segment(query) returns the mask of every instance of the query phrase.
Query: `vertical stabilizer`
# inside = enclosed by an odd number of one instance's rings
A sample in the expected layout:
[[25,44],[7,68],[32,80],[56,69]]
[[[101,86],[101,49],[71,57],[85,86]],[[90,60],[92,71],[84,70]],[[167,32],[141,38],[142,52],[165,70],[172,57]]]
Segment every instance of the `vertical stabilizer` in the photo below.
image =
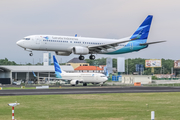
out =
[[32,71],[34,77],[37,77],[35,73]]
[[147,17],[135,32],[131,37],[130,39],[135,40],[141,40],[149,38],[148,37],[149,31],[150,29],[153,16],[152,15],[148,15]]
[[104,69],[104,73],[106,77],[109,77],[109,72],[108,74],[107,66],[105,66]]
[[53,59],[54,63],[55,73],[57,78],[62,78],[61,75],[62,71],[59,65],[59,64],[56,59],[54,55],[53,54]]

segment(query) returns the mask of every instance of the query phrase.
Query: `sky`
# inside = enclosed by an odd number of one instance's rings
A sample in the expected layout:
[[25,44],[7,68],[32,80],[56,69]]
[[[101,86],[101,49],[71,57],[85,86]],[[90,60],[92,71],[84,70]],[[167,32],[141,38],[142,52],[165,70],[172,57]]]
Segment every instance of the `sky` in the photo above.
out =
[[[131,36],[148,15],[153,15],[153,19],[148,39],[148,43],[149,42],[165,40],[168,42],[157,44],[151,45],[146,49],[144,49],[138,52],[134,52],[125,54],[111,55],[96,55],[95,54],[96,58],[107,57],[115,58],[119,57],[132,58],[159,59],[163,58],[168,59],[179,60],[180,58],[179,52],[180,40],[179,36],[180,32],[180,6],[179,8],[180,2],[179,0],[0,0],[0,59],[8,58],[8,60],[23,64],[28,63],[33,63],[42,62],[43,54],[45,52],[37,51],[33,51],[33,55],[34,56],[30,57],[28,52],[16,45],[16,42],[26,36],[31,35],[35,35],[40,34],[72,36],[78,33],[78,36],[87,37],[118,39],[125,37]],[[57,56],[58,62],[66,62],[75,57],[80,57],[73,54],[69,56]],[[88,59],[90,55],[86,55],[85,58]],[[51,52],[53,56],[56,53]]]

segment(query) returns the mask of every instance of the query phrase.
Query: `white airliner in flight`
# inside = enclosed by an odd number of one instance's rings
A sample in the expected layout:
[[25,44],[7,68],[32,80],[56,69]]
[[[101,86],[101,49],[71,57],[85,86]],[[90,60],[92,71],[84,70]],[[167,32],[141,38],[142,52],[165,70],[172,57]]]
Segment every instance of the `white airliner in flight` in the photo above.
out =
[[139,27],[134,33],[132,36],[121,39],[108,39],[98,38],[78,37],[63,36],[53,35],[33,35],[25,37],[21,40],[17,41],[17,45],[25,49],[26,50],[31,52],[29,56],[32,56],[32,50],[47,51],[55,51],[56,55],[68,56],[73,53],[79,55],[80,55],[79,58],[80,60],[84,60],[84,56],[83,55],[91,54],[89,58],[93,60],[96,58],[93,54],[110,54],[108,55],[116,54],[120,54],[127,53],[140,50],[148,47],[149,44],[153,44],[162,42],[166,41],[162,41],[147,43],[147,40],[152,20],[153,16],[152,15],[148,15],[147,17]]
[[70,81],[70,84],[73,86],[77,85],[79,83],[83,83],[83,86],[87,86],[87,83],[98,84],[102,85],[103,84],[108,80],[106,76],[104,74],[100,73],[67,73],[64,71],[62,71],[55,57],[56,56],[53,56],[54,64],[55,71],[56,77],[57,78],[62,79],[60,80]]

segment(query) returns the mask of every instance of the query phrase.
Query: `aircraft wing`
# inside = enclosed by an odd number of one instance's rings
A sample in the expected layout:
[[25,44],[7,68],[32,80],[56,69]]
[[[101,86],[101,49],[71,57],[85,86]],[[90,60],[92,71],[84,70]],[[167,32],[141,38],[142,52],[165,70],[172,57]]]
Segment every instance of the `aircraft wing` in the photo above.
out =
[[167,42],[165,41],[158,41],[156,42],[144,43],[140,44],[141,46],[146,45],[159,43],[163,42]]
[[88,47],[90,52],[95,52],[97,53],[102,50],[108,51],[106,50],[112,48],[115,49],[116,46],[117,48],[118,44],[119,44],[131,41],[133,40],[129,39],[129,37],[125,39],[124,40],[110,43],[100,45],[90,46]]

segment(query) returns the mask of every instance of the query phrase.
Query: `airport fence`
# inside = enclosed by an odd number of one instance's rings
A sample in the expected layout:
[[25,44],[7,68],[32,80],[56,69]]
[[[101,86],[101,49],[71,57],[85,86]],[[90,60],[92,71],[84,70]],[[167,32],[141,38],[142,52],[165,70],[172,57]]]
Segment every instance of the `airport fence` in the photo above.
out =
[[[152,80],[152,82],[147,84],[142,84],[141,82],[141,86],[146,86],[159,87],[157,86],[162,87],[180,87],[180,80],[176,79],[177,80],[172,79],[174,80]],[[59,81],[46,81],[46,82],[44,81],[39,83],[33,82],[24,82],[22,81],[20,85],[23,86],[29,86],[44,85],[59,86],[64,86],[68,85],[69,86],[70,84],[71,83]],[[109,80],[102,85],[105,86],[123,86],[121,87],[125,86],[123,87],[128,86],[134,86],[134,84],[131,80],[132,83],[122,83],[120,80],[119,82],[117,78],[116,80]],[[99,86],[99,84],[93,84],[89,83],[88,86]],[[81,85],[82,85],[82,83],[78,84]]]
[[152,83],[150,84],[144,84],[141,86],[148,86],[157,87],[155,86],[160,87],[180,87],[180,83],[172,83],[160,84]]

